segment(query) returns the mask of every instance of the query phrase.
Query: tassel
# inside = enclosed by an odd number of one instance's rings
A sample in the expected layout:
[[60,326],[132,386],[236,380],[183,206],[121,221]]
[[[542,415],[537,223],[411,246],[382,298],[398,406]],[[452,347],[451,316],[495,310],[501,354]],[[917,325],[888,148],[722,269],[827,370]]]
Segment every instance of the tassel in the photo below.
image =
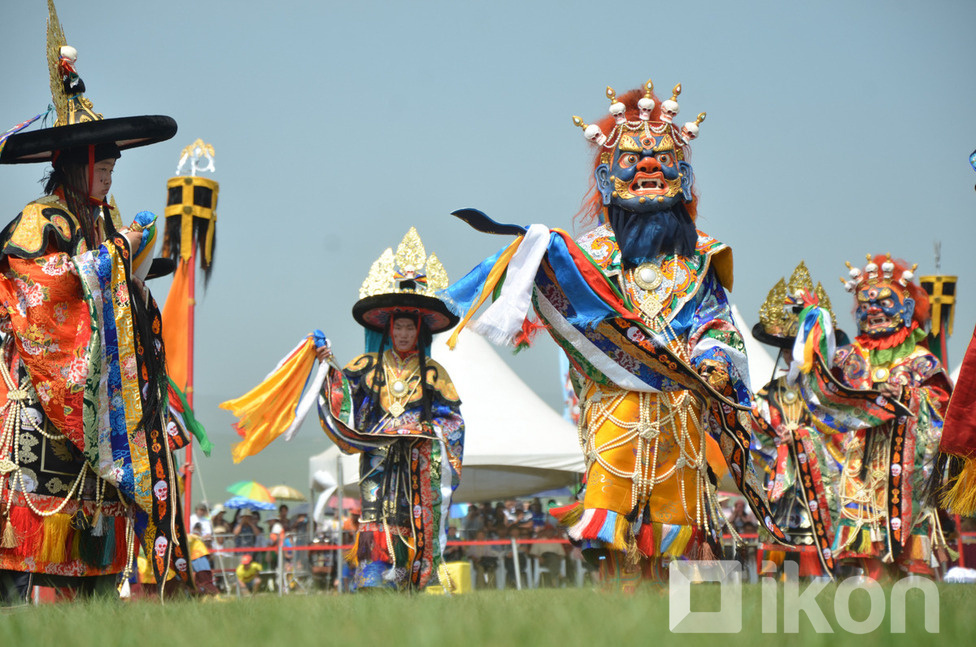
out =
[[345,553],[344,558],[346,562],[353,566],[358,566],[359,563],[358,558],[358,553],[360,533],[357,533],[355,537],[351,548]]
[[594,509],[590,509],[584,511],[577,522],[568,528],[568,536],[572,539],[580,542],[583,538],[584,529],[590,525],[597,511]]
[[18,556],[26,558],[36,556],[39,549],[42,536],[42,518],[36,515],[26,507],[16,507],[11,509],[8,519],[8,523],[12,524],[17,543],[15,551]]
[[94,514],[94,518],[92,522],[92,526],[91,535],[99,537],[105,536],[107,523],[105,515],[103,513],[101,506],[97,506]]
[[45,518],[42,523],[42,536],[40,549],[37,561],[51,563],[60,563],[66,561],[71,544],[71,515],[58,513]]
[[668,556],[675,558],[681,557],[684,553],[693,536],[693,530],[691,526],[681,526],[677,533],[677,535],[671,543],[666,551],[661,551]]
[[4,527],[1,540],[0,538],[0,548],[8,549],[17,547],[19,543],[16,536],[13,525],[9,518],[7,518]]
[[[106,551],[114,547],[111,564],[113,569],[120,571],[125,569],[129,560],[135,560],[135,555],[130,555],[127,540],[129,525],[129,520],[123,516],[118,516],[113,518],[109,516],[109,534],[114,534],[114,539],[112,542],[106,541]],[[135,551],[139,550],[133,547]]]
[[638,549],[636,538],[633,534],[627,533],[625,540],[625,546],[624,551],[626,564],[631,568],[638,568],[641,559],[641,555]]
[[[597,539],[607,517],[608,511],[604,509],[595,509],[588,523],[582,528],[581,533],[582,538],[587,539]],[[585,520],[587,514],[592,511],[588,510],[584,517]]]
[[75,561],[82,559],[82,541],[84,536],[88,534],[86,531],[79,530],[72,525],[69,531],[69,535],[67,539],[67,545],[71,547],[68,556],[70,560]]
[[109,518],[105,514],[101,514],[95,526],[96,529],[101,528],[103,535],[93,535],[101,539],[101,555],[98,557],[97,566],[103,569],[107,568],[114,563],[116,554],[118,549],[116,545],[116,524]]
[[630,532],[630,524],[625,517],[618,515],[615,523],[613,541],[613,547],[617,550],[628,550],[632,544],[636,553],[636,546],[633,540],[633,536]]
[[698,559],[705,561],[715,561],[717,558],[712,546],[709,541],[704,541],[701,545],[699,553]]
[[680,532],[680,526],[669,524],[661,524],[659,530],[656,534],[659,538],[659,543],[656,554],[664,555],[669,554],[668,551],[674,542]]
[[859,554],[870,554],[872,551],[872,544],[870,531],[862,528],[859,533],[858,542],[855,552]]
[[584,507],[582,503],[578,502],[573,503],[565,506],[551,508],[548,513],[555,518],[557,522],[564,526],[571,526],[576,524],[584,514]]
[[[604,520],[597,532],[595,538],[613,547],[615,536],[616,523],[619,516],[617,512],[607,511],[604,517]],[[620,550],[623,546],[621,543]]]
[[951,513],[966,517],[973,516],[976,511],[976,459],[970,458],[964,460],[964,465],[951,487],[941,498],[941,507]]
[[654,523],[647,522],[642,524],[638,533],[636,542],[637,548],[642,555],[649,558],[655,556],[654,535]]

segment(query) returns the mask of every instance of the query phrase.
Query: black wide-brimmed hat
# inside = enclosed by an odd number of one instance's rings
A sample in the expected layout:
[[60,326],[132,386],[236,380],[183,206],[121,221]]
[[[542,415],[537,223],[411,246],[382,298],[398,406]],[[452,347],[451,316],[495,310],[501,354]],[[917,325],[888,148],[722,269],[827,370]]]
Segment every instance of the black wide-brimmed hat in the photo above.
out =
[[177,133],[177,124],[171,117],[160,115],[147,115],[96,120],[51,127],[17,133],[9,137],[0,155],[0,163],[5,164],[48,162],[53,161],[55,152],[114,143],[120,151],[168,140]]
[[74,152],[94,146],[105,150],[105,145],[115,145],[109,156],[118,157],[118,151],[169,140],[177,133],[177,124],[171,117],[159,115],[146,115],[104,119],[102,115],[96,112],[92,103],[85,95],[86,86],[74,67],[79,53],[67,43],[53,3],[49,1],[46,48],[52,95],[51,100],[56,118],[53,126],[32,131],[22,130],[38,118],[27,121],[16,127],[4,142],[0,140],[0,163],[8,164],[56,161],[58,152]]
[[431,333],[435,334],[450,329],[458,323],[459,319],[435,293],[448,286],[448,278],[443,266],[433,253],[428,257],[416,229],[411,227],[401,241],[394,256],[392,248],[388,248],[373,264],[360,290],[360,300],[353,306],[352,313],[356,321],[366,328],[379,332],[386,331],[393,314],[417,315],[422,316]]
[[795,334],[782,336],[768,333],[764,328],[762,323],[756,323],[752,329],[752,334],[754,338],[762,343],[779,348],[790,349],[793,347],[796,336]]
[[408,292],[398,292],[366,297],[354,304],[352,311],[353,316],[360,325],[378,332],[388,330],[390,319],[395,315],[417,315],[422,317],[431,333],[435,334],[452,328],[459,322],[459,317],[450,311],[442,300],[432,296]]

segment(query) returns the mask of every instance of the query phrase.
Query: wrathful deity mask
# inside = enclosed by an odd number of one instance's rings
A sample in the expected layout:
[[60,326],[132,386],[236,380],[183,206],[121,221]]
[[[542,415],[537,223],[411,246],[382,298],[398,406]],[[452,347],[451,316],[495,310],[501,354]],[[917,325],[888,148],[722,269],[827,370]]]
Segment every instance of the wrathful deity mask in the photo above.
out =
[[860,333],[872,337],[884,337],[911,324],[915,305],[914,300],[890,283],[879,283],[874,285],[869,285],[859,289],[856,295],[857,307],[855,315]]
[[620,208],[633,213],[652,213],[669,210],[679,203],[689,203],[693,200],[692,187],[693,181],[692,168],[685,160],[688,146],[698,135],[705,113],[699,113],[697,120],[678,128],[673,122],[679,111],[677,98],[681,91],[681,84],[675,85],[671,98],[658,105],[653,94],[653,83],[648,81],[640,98],[632,92],[618,100],[614,89],[607,87],[607,97],[611,100],[610,113],[614,123],[608,135],[597,124],[588,125],[575,116],[574,123],[584,129],[584,137],[601,147],[600,163],[595,170],[596,183],[604,206]]
[[892,260],[891,254],[875,257],[867,255],[868,264],[862,270],[847,263],[850,279],[841,279],[848,291],[855,294],[856,306],[855,316],[860,333],[871,338],[881,338],[911,327],[916,305],[915,301],[912,297],[912,289],[919,290],[912,282],[917,264],[908,269]]
[[595,177],[604,205],[613,205],[634,213],[651,213],[670,209],[679,202],[691,202],[692,169],[688,163],[680,160],[672,137],[668,134],[657,136],[647,133],[632,133],[621,135],[611,164],[600,164],[595,170]]

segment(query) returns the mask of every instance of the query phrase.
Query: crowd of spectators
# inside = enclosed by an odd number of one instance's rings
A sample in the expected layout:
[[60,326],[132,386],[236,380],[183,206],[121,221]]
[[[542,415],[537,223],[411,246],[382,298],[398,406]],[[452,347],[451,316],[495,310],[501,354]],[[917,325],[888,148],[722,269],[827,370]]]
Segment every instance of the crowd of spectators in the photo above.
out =
[[530,574],[541,567],[546,576],[539,583],[559,586],[566,572],[566,561],[573,548],[562,541],[526,542],[522,540],[545,539],[558,540],[564,537],[564,529],[555,527],[555,521],[548,514],[548,509],[556,504],[552,499],[544,506],[539,498],[520,501],[514,500],[468,505],[467,514],[460,520],[456,533],[453,526],[448,530],[448,542],[455,536],[462,541],[476,541],[507,540],[504,544],[480,544],[449,547],[445,554],[446,561],[469,560],[475,572],[477,585],[484,587],[495,587],[500,565],[504,567],[505,586],[516,586],[516,556],[513,552],[512,539],[516,540],[519,577],[523,583],[530,581]]

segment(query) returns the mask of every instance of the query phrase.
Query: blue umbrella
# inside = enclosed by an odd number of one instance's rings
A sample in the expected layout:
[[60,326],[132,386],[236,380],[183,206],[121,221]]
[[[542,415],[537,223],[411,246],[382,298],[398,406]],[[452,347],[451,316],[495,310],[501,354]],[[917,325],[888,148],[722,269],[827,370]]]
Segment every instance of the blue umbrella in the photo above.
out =
[[275,510],[275,504],[258,501],[239,496],[235,496],[224,503],[224,507],[227,509],[246,509]]

